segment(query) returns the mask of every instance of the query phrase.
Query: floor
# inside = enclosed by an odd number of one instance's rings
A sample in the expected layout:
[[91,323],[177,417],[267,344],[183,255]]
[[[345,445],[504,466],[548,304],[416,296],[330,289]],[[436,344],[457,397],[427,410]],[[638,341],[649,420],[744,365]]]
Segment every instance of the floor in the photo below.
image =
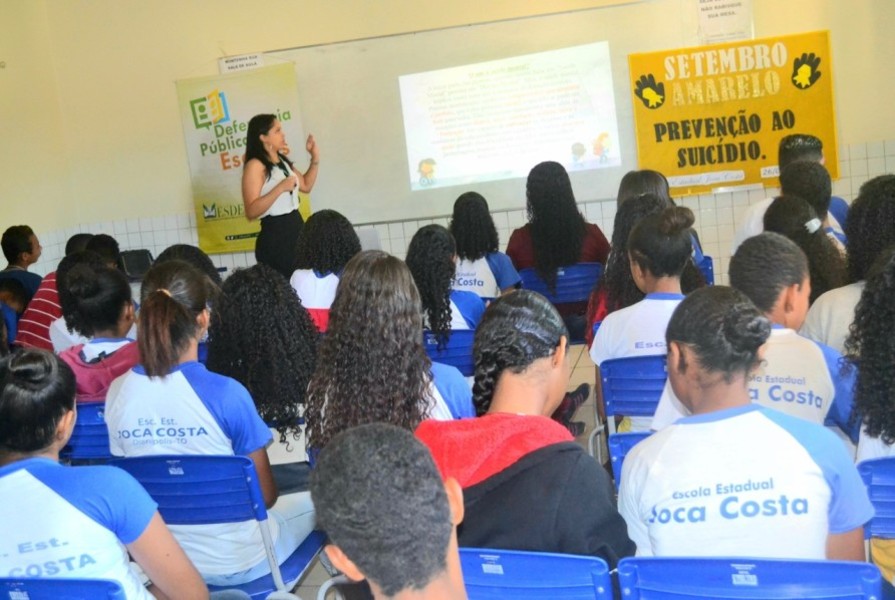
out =
[[[574,420],[585,422],[586,427],[584,433],[576,439],[586,450],[588,437],[594,426],[595,416],[593,387],[595,374],[594,365],[590,358],[585,345],[575,345],[570,348],[569,356],[573,363],[573,370],[568,389],[573,390],[583,383],[591,384],[591,393],[587,401],[578,411]],[[329,577],[319,561],[315,561],[315,563],[295,591],[303,600],[312,600],[316,598],[319,588]],[[327,596],[331,600],[336,596],[332,592]],[[605,446],[602,455],[606,456]]]

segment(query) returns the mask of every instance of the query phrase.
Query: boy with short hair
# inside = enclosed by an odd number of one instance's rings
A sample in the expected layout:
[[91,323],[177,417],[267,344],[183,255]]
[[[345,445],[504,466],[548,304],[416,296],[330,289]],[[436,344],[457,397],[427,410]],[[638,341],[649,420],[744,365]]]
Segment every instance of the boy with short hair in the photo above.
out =
[[330,541],[325,550],[333,565],[351,579],[368,581],[375,598],[443,600],[466,598],[460,566],[456,530],[463,517],[462,491],[458,483],[450,478],[443,482],[428,449],[409,432],[394,426],[379,423],[355,427],[336,436],[320,454],[310,479],[310,487],[319,528],[327,531]]
[[5,231],[0,239],[0,246],[8,263],[7,267],[0,272],[0,279],[14,279],[19,281],[25,286],[28,301],[33,297],[41,281],[41,276],[27,271],[28,267],[37,262],[41,255],[42,248],[38,239],[31,228],[26,225],[16,225],[10,227]]

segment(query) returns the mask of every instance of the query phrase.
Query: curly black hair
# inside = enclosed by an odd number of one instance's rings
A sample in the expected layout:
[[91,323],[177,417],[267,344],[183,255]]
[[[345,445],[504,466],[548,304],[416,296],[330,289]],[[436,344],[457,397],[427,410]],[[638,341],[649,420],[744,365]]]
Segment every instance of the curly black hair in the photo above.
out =
[[549,289],[555,289],[558,268],[567,265],[576,264],[579,260],[586,231],[586,223],[576,204],[574,195],[568,174],[563,166],[556,162],[548,161],[537,164],[529,173],[526,186],[527,206],[527,215],[529,221],[536,272],[547,284]]
[[486,199],[479,193],[470,191],[460,195],[454,203],[452,216],[449,226],[449,230],[455,241],[457,254],[461,260],[475,261],[499,250],[499,238]]
[[895,243],[895,175],[887,174],[870,179],[861,186],[858,197],[852,203],[845,229],[847,240],[847,259],[850,282],[854,283],[865,279],[868,270],[882,251]]
[[440,344],[446,343],[450,335],[452,314],[450,296],[452,285],[456,270],[454,259],[456,252],[453,238],[448,230],[441,225],[431,224],[419,229],[410,241],[405,261],[411,273],[420,295],[423,309],[426,315],[426,327],[436,334]]
[[68,295],[73,301],[67,304],[68,311],[63,313],[66,323],[70,330],[89,338],[95,337],[101,332],[115,329],[125,309],[132,301],[132,290],[124,273],[111,267],[77,264],[67,274]]
[[[629,235],[636,224],[647,215],[659,213],[670,205],[666,200],[654,194],[646,193],[621,203],[616,212],[610,252],[603,275],[597,282],[594,294],[606,293],[606,307],[610,313],[638,302],[644,298],[644,294],[636,287],[631,272],[627,249]],[[589,310],[593,311],[596,307],[596,303],[590,303]],[[593,318],[594,314],[588,314],[589,323]]]
[[362,251],[349,261],[343,272],[331,310],[328,330],[320,348],[317,367],[309,386],[306,412],[310,447],[323,448],[339,432],[361,424],[379,422],[392,424],[413,431],[427,414],[431,401],[431,364],[423,344],[422,310],[419,295],[409,270],[403,261],[381,251]]
[[296,244],[294,269],[311,269],[321,274],[341,273],[348,261],[361,250],[359,238],[351,223],[340,212],[326,209],[314,213],[301,229]]
[[506,370],[516,373],[521,373],[536,360],[553,355],[564,335],[568,341],[569,334],[562,318],[552,304],[538,293],[528,290],[518,290],[510,294],[500,297],[491,303],[476,331],[473,352],[475,368],[473,391],[473,401],[478,416],[488,412],[501,374]]
[[[807,257],[811,284],[809,303],[813,303],[822,294],[846,284],[847,280],[845,260],[822,228],[816,212],[808,202],[800,197],[783,195],[775,199],[764,214],[764,230],[781,234],[793,241],[800,247]],[[791,170],[804,163],[795,163],[786,168]]]
[[845,356],[858,368],[854,392],[854,413],[862,416],[866,433],[872,437],[879,437],[888,445],[895,443],[895,344],[895,303],[892,298],[895,293],[895,247],[891,247],[881,254],[870,270],[845,343]]
[[81,250],[65,256],[60,262],[56,271],[56,284],[61,312],[68,327],[68,315],[72,315],[77,308],[77,299],[69,292],[68,279],[68,273],[78,265],[85,265],[94,270],[108,265],[102,256],[91,250]]
[[291,286],[276,270],[266,265],[259,264],[249,268],[236,270],[225,282],[212,312],[211,332],[207,366],[211,370],[236,379],[248,389],[262,418],[278,430],[281,442],[299,438],[300,429],[297,422],[316,363],[318,332]]
[[765,314],[771,313],[782,291],[789,286],[802,284],[809,275],[808,261],[804,253],[795,242],[784,236],[773,232],[763,232],[744,241],[737,249],[729,264],[729,277],[730,285],[746,295]]

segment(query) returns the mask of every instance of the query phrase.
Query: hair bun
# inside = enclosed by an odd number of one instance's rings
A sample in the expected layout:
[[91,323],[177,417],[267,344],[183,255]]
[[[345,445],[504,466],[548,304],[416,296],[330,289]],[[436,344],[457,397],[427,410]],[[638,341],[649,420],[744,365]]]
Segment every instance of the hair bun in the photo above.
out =
[[733,350],[739,353],[755,353],[759,347],[765,343],[770,335],[771,327],[770,321],[764,316],[756,316],[736,312],[726,315],[723,325],[723,334],[726,340]]
[[66,277],[66,282],[69,293],[76,297],[81,299],[90,298],[100,293],[100,286],[96,271],[90,265],[82,264],[76,264],[68,273]]
[[666,208],[662,213],[662,217],[659,226],[659,230],[661,234],[668,236],[674,235],[693,226],[695,219],[693,212],[688,208],[680,206]]
[[55,356],[47,352],[29,352],[10,355],[6,361],[6,384],[15,384],[19,387],[28,387],[41,388],[45,386],[48,379],[52,378],[57,365]]

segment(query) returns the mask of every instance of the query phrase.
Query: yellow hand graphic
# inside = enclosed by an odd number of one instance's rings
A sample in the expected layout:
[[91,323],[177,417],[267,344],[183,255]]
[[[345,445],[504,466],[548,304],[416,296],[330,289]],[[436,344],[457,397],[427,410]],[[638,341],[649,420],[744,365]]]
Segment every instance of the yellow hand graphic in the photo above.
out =
[[809,88],[820,78],[821,74],[819,67],[821,59],[813,53],[804,53],[794,60],[793,67],[792,81],[796,87],[803,90]]

